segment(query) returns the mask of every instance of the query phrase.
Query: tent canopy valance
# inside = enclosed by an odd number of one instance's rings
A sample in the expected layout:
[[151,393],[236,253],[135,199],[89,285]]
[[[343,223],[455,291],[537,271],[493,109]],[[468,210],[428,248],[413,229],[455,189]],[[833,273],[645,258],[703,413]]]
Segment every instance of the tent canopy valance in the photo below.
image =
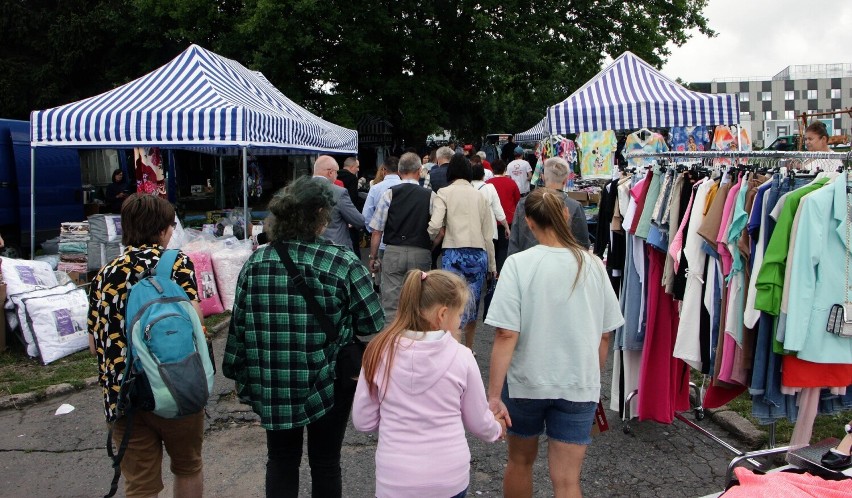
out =
[[357,154],[357,132],[335,125],[316,116],[287,98],[260,73],[246,68],[236,61],[225,58],[196,45],[192,45],[172,61],[148,74],[117,88],[99,95],[50,109],[31,112],[31,145],[36,146],[59,146],[81,148],[108,148],[142,146],[158,146],[176,148],[247,147],[251,149],[274,148],[283,153],[328,153]]
[[554,134],[561,134],[608,130],[629,130],[643,128],[667,128],[679,126],[716,125],[739,124],[739,103],[736,95],[724,94],[707,94],[689,90],[669,79],[646,62],[630,52],[625,52],[610,65],[565,100],[547,109],[547,129]]
[[522,142],[535,142],[543,140],[548,137],[547,126],[547,117],[544,117],[543,119],[531,128],[523,132],[514,135],[514,141],[519,143]]

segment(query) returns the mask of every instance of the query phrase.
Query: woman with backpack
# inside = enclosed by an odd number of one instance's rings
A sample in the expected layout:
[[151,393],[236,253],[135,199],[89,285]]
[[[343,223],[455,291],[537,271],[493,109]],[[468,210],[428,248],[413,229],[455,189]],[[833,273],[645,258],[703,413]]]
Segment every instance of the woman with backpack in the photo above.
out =
[[[265,223],[271,244],[256,251],[245,264],[237,282],[236,295],[223,364],[223,375],[235,380],[238,395],[259,415],[267,436],[266,496],[298,497],[299,473],[305,430],[308,434],[308,456],[312,479],[312,496],[342,497],[340,453],[356,385],[355,380],[341,372],[340,364],[352,357],[341,358],[340,352],[349,349],[353,336],[373,335],[383,327],[383,312],[367,270],[353,252],[320,238],[328,223],[333,206],[329,182],[302,177],[274,195],[268,206],[270,214]],[[354,366],[356,380],[360,366],[359,359]],[[329,341],[329,332],[337,337]]]
[[[127,246],[123,254],[102,268],[91,283],[89,294],[90,306],[88,324],[91,353],[98,355],[99,381],[103,389],[105,415],[108,423],[114,422],[112,436],[116,446],[120,448],[126,429],[130,426],[127,444],[120,467],[125,479],[125,496],[154,496],[164,489],[161,474],[163,446],[169,455],[174,479],[174,496],[201,497],[203,493],[202,458],[201,454],[204,425],[204,410],[179,418],[164,418],[151,411],[136,410],[129,416],[119,405],[119,389],[126,375],[128,340],[126,333],[127,322],[133,318],[126,313],[130,288],[140,280],[140,276],[156,268],[176,226],[174,207],[166,200],[154,195],[136,193],[127,197],[121,207],[122,243]],[[201,320],[197,283],[192,262],[184,253],[178,252],[168,277],[183,289]],[[132,424],[127,421],[132,415]]]

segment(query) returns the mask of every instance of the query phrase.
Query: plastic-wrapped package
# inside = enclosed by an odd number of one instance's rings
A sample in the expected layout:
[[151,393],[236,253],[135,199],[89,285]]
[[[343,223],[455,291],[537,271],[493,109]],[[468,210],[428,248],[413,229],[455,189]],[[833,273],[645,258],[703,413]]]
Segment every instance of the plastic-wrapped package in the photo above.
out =
[[89,223],[89,232],[91,240],[98,242],[120,242],[123,234],[121,224],[121,216],[117,214],[96,214],[88,217]]
[[[63,295],[78,288],[73,282],[69,282],[63,285],[59,285],[45,289],[32,290],[14,294],[9,294],[8,299],[12,306],[15,312],[6,314],[10,326],[13,330],[20,325],[20,337],[26,346],[27,354],[32,357],[39,356],[39,349],[30,326],[27,319],[27,315],[24,303],[26,299],[58,295]],[[81,290],[84,296],[86,292]]]
[[0,266],[2,269],[3,280],[7,287],[7,295],[19,294],[29,291],[53,287],[57,285],[57,281],[50,263],[42,261],[36,261],[6,258],[7,257],[0,257]]
[[176,224],[174,230],[167,246],[167,249],[182,249],[186,242],[186,237],[184,233],[184,229],[180,221],[175,214],[175,222]]
[[224,310],[217,288],[212,260],[209,252],[188,252],[187,255],[193,263],[198,286],[200,302],[200,306],[205,317],[216,314],[222,313]]
[[217,241],[211,252],[215,274],[215,278],[222,304],[225,310],[231,310],[233,306],[237,281],[243,266],[252,253],[252,240],[241,241],[233,237]]
[[34,260],[39,261],[45,262],[49,264],[53,270],[56,270],[60,261],[60,256],[57,254],[47,254],[45,255],[36,256]]
[[75,288],[62,293],[27,297],[22,300],[22,306],[26,311],[26,321],[36,342],[39,356],[45,365],[73,353],[88,348],[87,322],[88,306],[88,301],[85,290]]

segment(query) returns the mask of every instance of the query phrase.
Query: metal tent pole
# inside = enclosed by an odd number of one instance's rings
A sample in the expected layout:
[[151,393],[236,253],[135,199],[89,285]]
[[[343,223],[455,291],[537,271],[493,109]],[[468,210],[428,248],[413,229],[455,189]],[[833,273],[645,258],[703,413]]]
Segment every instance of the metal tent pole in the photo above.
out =
[[223,156],[219,154],[218,161],[218,183],[216,191],[216,200],[217,208],[222,209],[225,207],[225,200],[223,169]]
[[35,180],[35,169],[36,151],[35,147],[31,146],[31,172],[30,185],[31,189],[30,194],[30,202],[31,206],[30,219],[30,240],[31,248],[30,255],[33,260],[35,256]]
[[247,180],[247,146],[243,146],[242,150],[243,154],[243,194],[244,216],[244,228],[247,232],[249,224],[248,203]]

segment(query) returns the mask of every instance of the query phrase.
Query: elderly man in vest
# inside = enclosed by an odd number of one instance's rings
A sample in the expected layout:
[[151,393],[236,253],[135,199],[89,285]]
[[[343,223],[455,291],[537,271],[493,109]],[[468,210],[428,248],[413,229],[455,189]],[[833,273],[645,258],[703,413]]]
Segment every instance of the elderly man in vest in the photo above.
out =
[[[385,322],[389,324],[397,310],[401,288],[407,272],[413,269],[428,271],[431,266],[431,250],[433,246],[427,231],[433,201],[435,194],[430,189],[419,186],[421,162],[416,153],[406,153],[400,158],[398,167],[401,183],[388,189],[381,197],[370,223],[372,231],[370,253],[370,267],[373,272],[382,272],[381,287],[381,301],[385,316]],[[383,257],[378,258],[379,247],[383,238],[385,246]]]

